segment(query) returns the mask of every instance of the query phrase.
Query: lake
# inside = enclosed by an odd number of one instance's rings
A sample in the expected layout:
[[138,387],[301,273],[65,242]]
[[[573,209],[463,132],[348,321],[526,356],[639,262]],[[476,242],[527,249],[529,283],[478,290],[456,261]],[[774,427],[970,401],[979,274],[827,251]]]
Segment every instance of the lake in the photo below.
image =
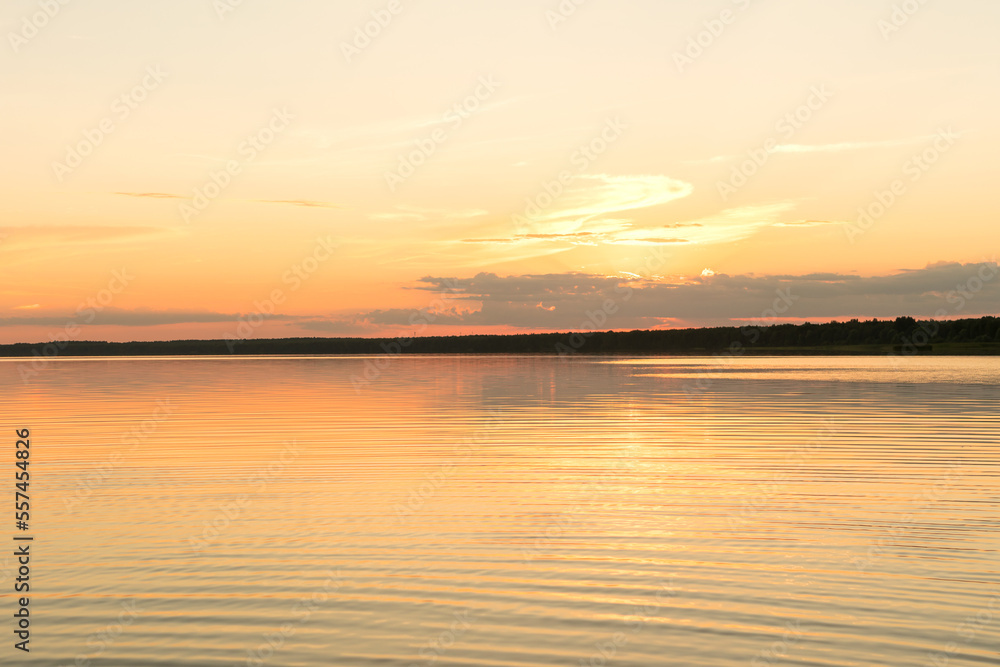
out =
[[[932,357],[654,358],[436,356],[384,358],[145,358],[53,360],[25,385],[16,359],[0,361],[2,419],[12,455],[16,429],[31,428],[31,655],[0,648],[3,664],[124,666],[215,665],[327,666],[756,665],[874,666],[998,664],[1000,649],[1000,359]],[[6,614],[13,612],[14,557],[0,560]]]

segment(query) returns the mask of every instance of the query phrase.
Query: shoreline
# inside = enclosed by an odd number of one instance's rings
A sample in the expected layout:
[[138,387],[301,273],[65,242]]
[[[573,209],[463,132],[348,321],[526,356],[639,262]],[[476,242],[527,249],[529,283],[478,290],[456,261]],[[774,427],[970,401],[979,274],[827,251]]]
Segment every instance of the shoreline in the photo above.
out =
[[879,320],[758,326],[618,331],[579,330],[553,333],[426,336],[407,338],[323,338],[227,339],[122,342],[54,340],[48,342],[0,344],[0,358],[49,359],[59,357],[223,356],[361,356],[496,355],[587,356],[913,356],[1000,356],[1000,319],[990,316],[964,320],[920,321],[906,317],[893,320]]

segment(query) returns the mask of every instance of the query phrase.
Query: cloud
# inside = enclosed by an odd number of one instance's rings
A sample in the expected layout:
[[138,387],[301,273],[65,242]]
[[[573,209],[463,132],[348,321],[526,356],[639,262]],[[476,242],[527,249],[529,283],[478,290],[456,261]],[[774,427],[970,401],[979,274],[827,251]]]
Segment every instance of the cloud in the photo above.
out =
[[[698,276],[668,280],[633,279],[578,273],[510,276],[483,273],[462,280],[427,276],[420,280],[416,289],[444,294],[447,306],[436,315],[435,324],[461,327],[494,326],[566,330],[578,328],[588,315],[611,301],[616,311],[606,325],[615,329],[649,328],[667,325],[728,325],[757,320],[779,299],[787,298],[793,303],[785,316],[796,320],[862,317],[892,318],[904,315],[919,317],[970,316],[1000,313],[1000,269],[994,264],[937,263],[918,270],[903,270],[889,275],[866,277],[848,274],[818,273],[799,275],[729,275],[707,271]],[[353,320],[375,327],[409,326],[414,310],[396,309],[361,313]]]
[[[689,183],[661,175],[613,176],[603,174],[590,176],[579,176],[567,190],[555,198],[553,205],[543,208],[529,206],[527,213],[528,222],[536,227],[536,231],[543,233],[568,233],[582,231],[585,224],[615,214],[658,206],[689,196],[693,191],[693,186]],[[536,205],[541,197],[535,197]]]
[[[137,226],[33,225],[0,228],[0,251],[6,268],[11,269],[18,266],[57,266],[76,258],[86,258],[97,249],[128,248],[146,245],[185,234],[181,230],[162,227]],[[36,294],[24,298],[37,298]]]
[[[824,224],[819,221],[781,221],[782,217],[797,206],[797,202],[786,201],[727,209],[700,219],[650,226],[636,226],[629,220],[621,219],[599,218],[586,223],[564,221],[557,225],[548,222],[538,227],[552,231],[531,233],[520,233],[513,236],[463,239],[462,243],[499,244],[553,242],[594,245],[600,244],[637,246],[726,243],[740,241],[767,227],[809,227]],[[659,236],[665,230],[683,230],[683,236]]]
[[800,221],[777,222],[772,226],[782,228],[805,228],[822,226],[826,225],[851,224],[845,221],[810,220],[804,220]]
[[[925,135],[904,139],[890,140],[841,142],[825,144],[780,144],[771,149],[770,153],[796,154],[835,153],[911,145],[932,140],[938,135]],[[745,154],[735,155],[719,155],[707,159],[694,161],[691,163],[712,163],[730,161],[747,158]]]
[[494,239],[466,239],[462,241],[463,243],[484,244],[491,244],[495,243],[506,244],[515,243],[521,241],[552,241],[576,243],[585,243],[589,245],[596,245],[595,240],[604,238],[604,235],[593,232],[578,232],[567,234],[523,234],[508,238]]
[[494,238],[472,239],[466,239],[462,241],[463,243],[478,244],[512,244],[517,242],[521,237],[514,237],[512,238]]
[[175,234],[177,232],[166,228],[145,226],[111,226],[33,225],[33,226],[0,227],[0,238],[12,245],[40,246],[47,249],[55,246],[89,244],[110,244],[131,241],[142,238]]
[[[981,264],[942,262],[917,269],[870,277],[836,273],[813,273],[797,275],[729,275],[707,270],[696,276],[643,278],[624,271],[614,276],[576,273],[507,276],[485,273],[462,279],[425,276],[412,289],[427,293],[425,313],[432,312],[434,326],[465,328],[512,328],[567,331],[580,329],[594,312],[610,312],[601,329],[633,329],[672,326],[729,326],[755,322],[774,323],[775,313],[767,313],[777,301],[791,304],[782,317],[798,321],[858,318],[933,317],[968,317],[1000,313],[1000,269],[994,261]],[[417,309],[384,309],[334,317],[277,314],[267,318],[295,330],[330,335],[385,335],[386,331],[411,329],[415,317],[425,317]],[[105,309],[94,320],[94,326],[147,327],[186,324],[235,323],[246,315],[220,312]],[[0,317],[0,327],[37,326],[60,328],[75,322],[85,329],[82,314],[31,309],[31,314]]]
[[[116,309],[108,308],[93,316],[85,310],[73,313],[59,312],[52,312],[27,316],[0,317],[0,327],[27,326],[44,326],[61,327],[72,323],[81,326],[88,324],[108,326],[137,327],[183,324],[228,323],[236,322],[244,315],[194,311],[164,311]],[[297,320],[296,316],[272,315],[267,319],[282,320]]]
[[398,212],[396,213],[378,213],[369,215],[370,219],[382,221],[423,221],[427,219],[425,215],[411,212]]
[[187,197],[180,195],[169,193],[149,192],[143,193],[121,192],[115,192],[116,195],[138,198],[170,199],[187,199]]
[[[275,204],[279,204],[306,207],[329,208],[339,208],[341,207],[333,203],[308,200],[250,200],[256,203]],[[115,192],[116,195],[138,198],[187,200],[191,197],[171,193],[153,192]]]
[[372,335],[371,328],[360,321],[352,319],[328,319],[316,317],[311,317],[286,323],[288,327],[293,327],[298,330],[308,331],[329,336],[351,336]]
[[660,244],[673,243],[710,244],[736,242],[749,237],[762,229],[780,224],[781,217],[797,206],[795,202],[790,201],[766,204],[746,206],[723,210],[715,214],[695,220],[676,223],[658,229],[684,229],[683,238],[671,237],[662,238],[651,236],[651,229],[630,229],[614,235],[609,241],[618,244],[651,245],[650,241],[658,239]]
[[633,238],[631,239],[621,239],[607,241],[611,244],[644,246],[659,245],[688,244],[691,240],[679,238]]
[[443,209],[431,209],[412,206],[397,206],[396,211],[385,213],[377,213],[369,215],[370,219],[389,221],[414,221],[443,220],[466,220],[488,215],[489,211],[481,209],[455,210]]
[[256,203],[279,204],[313,208],[342,208],[339,206],[331,203],[307,200],[255,200]]
[[779,145],[771,152],[780,153],[824,153],[863,150],[885,147],[891,147],[916,144],[922,141],[926,141],[935,138],[931,135],[899,140],[892,140],[861,142],[846,142],[814,145],[792,144],[785,144]]

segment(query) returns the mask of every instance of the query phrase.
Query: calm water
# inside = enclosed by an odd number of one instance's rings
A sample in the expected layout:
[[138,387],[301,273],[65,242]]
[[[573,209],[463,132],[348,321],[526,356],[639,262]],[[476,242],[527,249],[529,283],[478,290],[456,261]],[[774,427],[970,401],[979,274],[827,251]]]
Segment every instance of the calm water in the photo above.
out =
[[[1000,359],[781,358],[777,359],[562,359],[531,357],[396,358],[368,385],[352,383],[373,360],[348,358],[58,360],[27,385],[18,377],[19,360],[0,361],[0,417],[12,450],[14,428],[32,428],[32,653],[23,660],[7,630],[0,663],[33,665],[271,665],[276,666],[761,665],[985,665],[1000,661]],[[1,590],[11,591],[11,558],[0,558]]]

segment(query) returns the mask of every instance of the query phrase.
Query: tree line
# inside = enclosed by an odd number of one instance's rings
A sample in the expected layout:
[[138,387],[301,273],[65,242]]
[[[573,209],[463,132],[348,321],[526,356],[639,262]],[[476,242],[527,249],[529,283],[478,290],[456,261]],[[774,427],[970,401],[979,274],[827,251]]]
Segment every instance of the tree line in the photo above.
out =
[[722,352],[871,354],[878,353],[1000,353],[1000,319],[992,317],[939,321],[901,317],[894,320],[858,320],[762,326],[620,331],[580,331],[544,334],[432,336],[408,339],[368,338],[313,338],[136,342],[65,341],[35,344],[0,345],[0,357],[220,355],[347,355],[450,354],[709,354]]

